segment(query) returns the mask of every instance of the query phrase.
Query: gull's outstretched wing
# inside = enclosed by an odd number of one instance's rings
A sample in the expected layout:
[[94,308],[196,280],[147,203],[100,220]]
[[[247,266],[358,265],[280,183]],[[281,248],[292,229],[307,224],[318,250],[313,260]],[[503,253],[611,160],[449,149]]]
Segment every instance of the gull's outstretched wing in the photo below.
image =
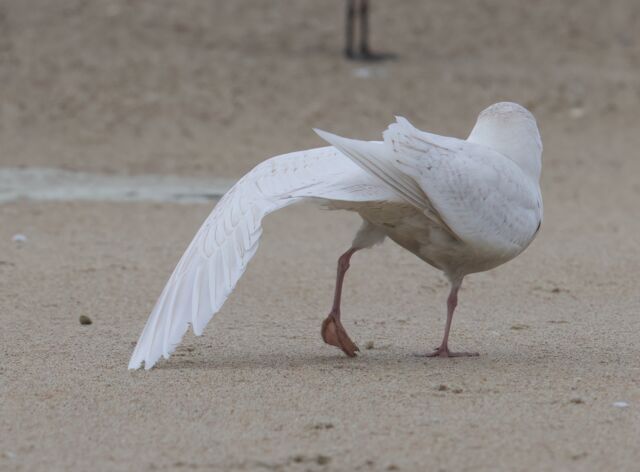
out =
[[494,253],[498,256],[518,253],[526,247],[539,226],[542,213],[542,203],[538,185],[525,175],[515,163],[503,155],[487,147],[460,139],[444,137],[416,130],[406,119],[400,117],[384,132],[384,143],[352,140],[317,130],[321,137],[339,149],[365,170],[379,179],[405,200],[423,210],[427,216],[439,221],[455,237],[477,248]]
[[227,299],[257,249],[262,230],[261,221],[267,214],[305,198],[346,201],[388,200],[394,196],[374,178],[363,171],[332,146],[275,157],[262,163],[242,178],[219,202],[199,230],[183,255],[161,294],[150,315],[133,353],[129,365],[130,370],[138,368],[144,363],[146,369],[151,368],[161,356],[167,358],[181,340],[190,323],[196,335],[201,334],[205,326]]

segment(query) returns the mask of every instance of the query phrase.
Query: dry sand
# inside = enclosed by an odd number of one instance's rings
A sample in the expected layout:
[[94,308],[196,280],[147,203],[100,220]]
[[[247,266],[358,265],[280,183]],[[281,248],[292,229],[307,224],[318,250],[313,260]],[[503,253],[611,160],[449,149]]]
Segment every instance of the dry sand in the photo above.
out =
[[[538,239],[520,258],[492,272],[466,279],[452,333],[453,348],[481,351],[480,358],[447,360],[414,357],[439,343],[444,321],[446,286],[443,276],[391,243],[356,256],[346,282],[344,316],[350,334],[365,350],[354,360],[323,344],[318,331],[331,302],[336,257],[348,244],[359,223],[354,215],[325,212],[306,206],[288,209],[267,219],[262,247],[239,286],[201,338],[187,336],[175,355],[150,372],[127,372],[126,363],[148,313],[178,257],[212,206],[208,204],[5,202],[0,209],[0,470],[443,470],[640,470],[640,213],[640,35],[640,6],[636,1],[526,2],[440,2],[432,1],[374,2],[374,47],[400,54],[398,61],[371,66],[344,62],[341,57],[342,1],[104,1],[0,1],[0,166],[50,166],[88,172],[236,177],[272,154],[321,144],[309,129],[316,125],[348,135],[374,139],[396,112],[437,133],[465,136],[479,110],[496,100],[511,99],[528,105],[538,117],[545,145],[544,170],[545,223]],[[94,324],[81,326],[79,315],[89,315]],[[25,243],[11,241],[16,232],[28,236]]]

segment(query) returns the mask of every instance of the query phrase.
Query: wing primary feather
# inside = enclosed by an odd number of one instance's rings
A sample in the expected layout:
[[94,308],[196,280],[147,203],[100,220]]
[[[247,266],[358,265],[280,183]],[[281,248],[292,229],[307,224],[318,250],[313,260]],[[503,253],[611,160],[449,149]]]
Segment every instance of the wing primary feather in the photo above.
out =
[[200,308],[200,293],[201,287],[200,282],[202,271],[202,267],[198,267],[195,274],[192,292],[191,321],[192,326],[195,331],[195,328]]
[[166,309],[167,313],[166,315],[166,320],[160,332],[162,333],[162,353],[163,357],[168,358],[169,354],[168,351],[170,332],[171,334],[171,327],[172,323],[176,316],[176,314],[174,314],[174,310],[180,287],[183,281],[181,278],[178,282],[173,292],[169,303]]

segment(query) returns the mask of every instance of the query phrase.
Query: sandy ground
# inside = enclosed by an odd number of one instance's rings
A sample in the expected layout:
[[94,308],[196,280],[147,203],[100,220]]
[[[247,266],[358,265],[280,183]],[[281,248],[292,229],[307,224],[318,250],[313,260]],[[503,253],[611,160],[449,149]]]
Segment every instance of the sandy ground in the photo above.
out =
[[[286,210],[267,219],[262,247],[239,286],[200,339],[188,335],[176,354],[151,372],[128,372],[126,365],[134,343],[172,267],[212,205],[206,204],[5,202],[0,209],[0,470],[443,470],[638,470],[640,426],[640,220],[639,216],[640,6],[631,0],[607,3],[539,1],[529,8],[504,1],[464,2],[407,1],[374,3],[374,47],[400,54],[397,61],[372,66],[347,63],[340,58],[342,2],[301,0],[108,2],[4,0],[0,2],[0,166],[50,166],[89,172],[235,177],[272,154],[321,144],[309,129],[314,125],[354,136],[375,138],[396,112],[435,132],[464,136],[479,110],[496,100],[513,99],[530,107],[539,119],[545,145],[544,172],[545,222],[539,238],[520,258],[492,272],[466,279],[452,333],[453,348],[481,351],[476,359],[430,360],[413,356],[436,346],[442,333],[447,288],[443,276],[391,243],[355,256],[346,284],[344,314],[347,327],[364,352],[352,360],[322,343],[318,330],[331,302],[335,262],[359,225],[357,217],[303,206]],[[78,316],[91,316],[93,325],[80,326]],[[28,236],[24,244],[11,241],[16,232]]]

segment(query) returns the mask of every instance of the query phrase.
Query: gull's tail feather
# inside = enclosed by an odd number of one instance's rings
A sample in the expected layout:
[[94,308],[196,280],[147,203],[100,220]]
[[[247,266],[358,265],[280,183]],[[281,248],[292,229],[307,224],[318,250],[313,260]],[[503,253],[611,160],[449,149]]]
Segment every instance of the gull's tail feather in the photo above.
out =
[[419,208],[426,207],[427,199],[424,193],[416,181],[398,169],[393,160],[389,158],[388,145],[384,142],[375,142],[352,139],[339,136],[319,129],[313,130],[323,139],[341,151],[365,171],[376,177],[405,200]]

